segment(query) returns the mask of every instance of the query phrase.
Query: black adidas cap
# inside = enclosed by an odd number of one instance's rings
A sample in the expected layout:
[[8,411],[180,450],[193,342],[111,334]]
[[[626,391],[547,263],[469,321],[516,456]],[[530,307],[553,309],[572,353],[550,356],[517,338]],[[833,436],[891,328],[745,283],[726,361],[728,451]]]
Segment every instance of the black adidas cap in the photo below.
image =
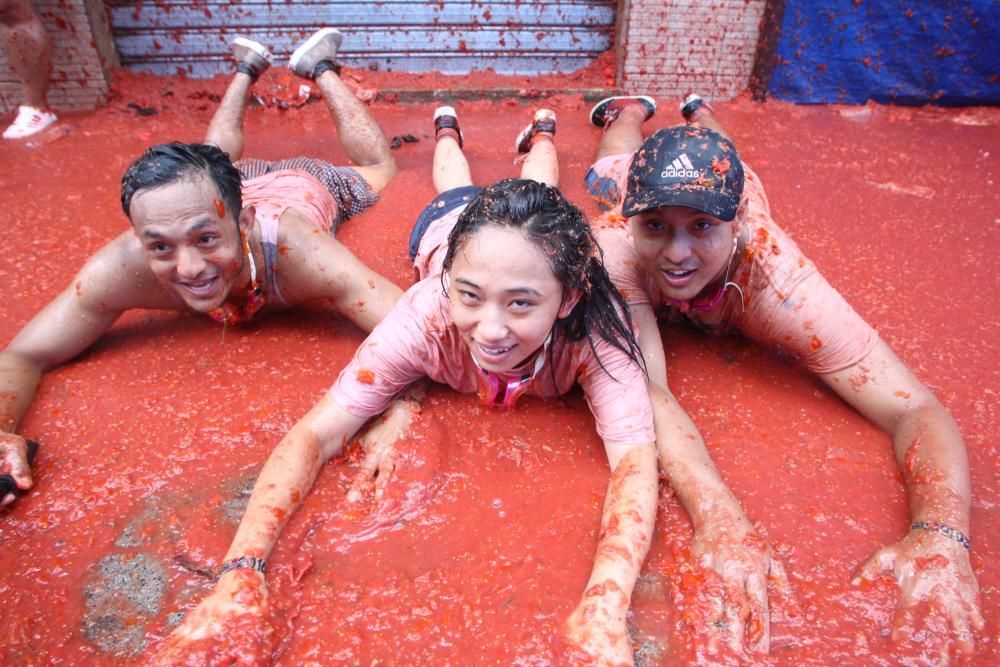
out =
[[647,210],[664,206],[685,206],[697,209],[723,221],[733,220],[738,210],[744,185],[744,170],[734,145],[719,133],[698,125],[683,125],[660,130],[646,139],[636,153],[630,166],[622,213],[627,218]]

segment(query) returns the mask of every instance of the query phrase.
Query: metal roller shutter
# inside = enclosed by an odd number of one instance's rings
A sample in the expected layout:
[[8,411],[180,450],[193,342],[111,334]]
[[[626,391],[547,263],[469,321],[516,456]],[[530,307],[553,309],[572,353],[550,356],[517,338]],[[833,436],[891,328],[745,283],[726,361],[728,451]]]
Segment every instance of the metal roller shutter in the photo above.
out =
[[530,74],[566,72],[581,68],[613,45],[615,12],[619,0],[559,0],[478,2],[457,0],[426,2],[407,0],[385,0],[378,2],[281,2],[265,0],[237,0],[178,2],[112,0],[109,4],[115,40],[123,65],[135,70],[200,77],[231,71],[229,43],[235,36],[245,36],[265,44],[280,59],[288,56],[297,44],[319,27],[334,26],[345,32],[341,63],[348,66],[383,70],[459,74],[490,68],[500,74]]

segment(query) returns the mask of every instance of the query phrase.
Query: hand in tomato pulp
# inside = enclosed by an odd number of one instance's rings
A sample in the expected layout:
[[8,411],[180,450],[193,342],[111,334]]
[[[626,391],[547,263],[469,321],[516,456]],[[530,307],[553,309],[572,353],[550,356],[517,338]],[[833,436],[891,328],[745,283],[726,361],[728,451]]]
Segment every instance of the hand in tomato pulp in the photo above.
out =
[[419,411],[418,405],[409,400],[396,400],[378,420],[373,423],[359,439],[365,452],[365,457],[348,493],[348,501],[357,502],[367,495],[369,490],[374,486],[374,496],[376,501],[381,500],[395,471],[397,454],[395,444],[408,434],[415,414]]
[[872,581],[885,573],[891,574],[899,588],[899,599],[892,629],[892,638],[897,641],[917,631],[917,608],[925,604],[929,606],[931,614],[944,618],[954,637],[957,650],[963,653],[975,653],[974,633],[983,629],[984,623],[979,604],[979,587],[969,559],[969,552],[958,542],[936,532],[913,530],[897,543],[880,548],[860,569],[853,583],[857,585],[863,580]]
[[566,657],[575,665],[599,665],[603,667],[631,667],[633,663],[633,652],[627,635],[626,616],[629,603],[623,592],[615,587],[609,587],[604,591],[587,591],[582,600],[566,622],[566,636],[573,650],[573,654]]
[[151,656],[147,664],[158,667],[181,665],[199,667],[210,665],[237,665],[243,667],[271,664],[273,630],[268,622],[268,602],[266,585],[263,574],[247,569],[237,569],[224,574],[218,581],[212,593],[187,614],[182,624],[173,631]]
[[791,601],[791,588],[781,562],[773,556],[768,543],[744,516],[730,519],[720,519],[706,524],[694,534],[692,545],[692,555],[695,562],[721,577],[721,586],[705,587],[707,602],[715,611],[707,614],[701,620],[709,625],[702,630],[713,636],[723,635],[732,649],[738,652],[744,647],[757,651],[768,652],[770,636],[768,602],[768,583],[773,583],[779,595]]
[[[6,474],[11,476],[19,489],[23,491],[29,489],[33,484],[30,468],[27,461],[27,445],[24,439],[14,433],[0,433],[0,474]],[[7,493],[0,501],[0,506],[6,506],[15,499],[14,493]]]

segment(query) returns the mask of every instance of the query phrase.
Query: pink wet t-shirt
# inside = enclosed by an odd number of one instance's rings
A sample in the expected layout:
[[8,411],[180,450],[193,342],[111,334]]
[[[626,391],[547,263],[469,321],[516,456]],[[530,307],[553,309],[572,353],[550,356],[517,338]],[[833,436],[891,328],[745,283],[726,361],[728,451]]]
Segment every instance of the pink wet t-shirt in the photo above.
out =
[[[789,236],[773,221],[762,185],[756,174],[744,163],[746,179],[743,198],[747,208],[745,223],[747,242],[731,280],[742,288],[744,304],[737,290],[729,288],[719,309],[700,313],[685,313],[686,317],[705,330],[721,334],[739,332],[763,344],[789,351],[814,373],[829,373],[845,369],[864,359],[877,343],[879,335],[822,276]],[[595,225],[595,234],[605,254],[605,264],[612,278],[630,305],[648,305],[655,309],[665,306],[665,301],[652,278],[639,267],[628,222],[621,217],[620,208],[601,217]]]
[[[477,368],[451,317],[448,298],[441,284],[440,271],[448,235],[464,206],[431,224],[422,240],[415,264],[425,278],[411,287],[365,341],[329,391],[330,399],[355,416],[369,418],[382,412],[409,385],[423,377],[445,384],[462,393],[477,393]],[[571,342],[557,335],[544,363],[527,390],[528,394],[549,398],[568,393],[577,382],[582,386],[599,434],[605,444],[616,445],[651,443],[656,441],[645,374],[635,361],[603,339],[595,338],[593,349],[587,339]]]

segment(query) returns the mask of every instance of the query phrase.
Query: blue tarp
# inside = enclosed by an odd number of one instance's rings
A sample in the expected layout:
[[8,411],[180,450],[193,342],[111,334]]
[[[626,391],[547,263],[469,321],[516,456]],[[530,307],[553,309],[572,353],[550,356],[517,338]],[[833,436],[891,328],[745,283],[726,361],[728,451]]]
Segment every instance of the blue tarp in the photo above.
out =
[[769,92],[775,98],[804,103],[863,103],[870,99],[883,103],[964,105],[1000,103],[1000,0],[837,0],[830,2],[787,0]]

